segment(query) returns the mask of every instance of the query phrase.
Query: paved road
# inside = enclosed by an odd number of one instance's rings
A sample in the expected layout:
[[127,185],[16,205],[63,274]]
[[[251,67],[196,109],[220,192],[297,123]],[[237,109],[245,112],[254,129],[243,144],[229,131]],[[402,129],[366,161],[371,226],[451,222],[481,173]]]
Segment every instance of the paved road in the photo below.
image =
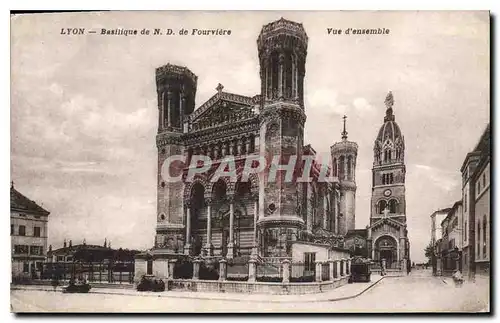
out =
[[417,271],[406,277],[384,279],[375,286],[357,298],[334,302],[300,303],[300,295],[295,303],[250,303],[235,301],[217,301],[190,299],[180,299],[164,297],[148,297],[117,295],[91,294],[66,294],[41,291],[26,291],[16,290],[11,292],[11,303],[13,311],[24,311],[95,312],[319,312],[408,312],[449,311],[453,312],[462,311],[481,311],[489,307],[489,291],[487,285],[465,285],[461,288],[456,288],[450,281],[446,283],[440,278],[430,276],[427,271]]

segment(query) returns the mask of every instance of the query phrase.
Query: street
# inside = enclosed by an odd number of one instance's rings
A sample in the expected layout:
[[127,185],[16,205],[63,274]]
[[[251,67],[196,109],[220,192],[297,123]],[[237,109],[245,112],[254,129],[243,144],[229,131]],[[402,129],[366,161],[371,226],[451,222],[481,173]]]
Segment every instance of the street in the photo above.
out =
[[[63,294],[59,292],[11,290],[11,311],[16,312],[132,312],[282,312],[433,312],[437,311],[450,312],[475,312],[484,311],[489,308],[489,290],[488,285],[465,284],[462,288],[455,287],[450,280],[439,277],[431,277],[428,271],[419,270],[413,272],[410,276],[386,278],[360,296],[352,299],[330,302],[300,302],[300,295],[297,296],[297,302],[289,303],[267,303],[268,295],[263,295],[263,301],[259,302],[206,300],[184,298],[162,297],[147,297],[124,295],[86,294]],[[204,297],[201,292],[199,297]]]

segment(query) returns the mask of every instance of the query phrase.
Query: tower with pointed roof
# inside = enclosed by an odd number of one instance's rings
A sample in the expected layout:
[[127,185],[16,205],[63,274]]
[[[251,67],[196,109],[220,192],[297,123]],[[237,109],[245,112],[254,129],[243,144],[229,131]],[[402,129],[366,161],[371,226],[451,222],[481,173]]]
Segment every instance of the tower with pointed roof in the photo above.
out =
[[331,146],[332,166],[333,175],[338,177],[340,188],[340,211],[338,217],[338,233],[344,235],[350,230],[355,230],[355,206],[356,188],[355,173],[358,148],[357,143],[348,140],[348,133],[346,129],[346,122],[347,116],[343,116],[343,130],[341,134],[342,140]]
[[386,113],[374,143],[374,158],[372,172],[372,189],[370,223],[368,230],[368,248],[372,258],[377,262],[384,260],[388,268],[398,268],[403,271],[409,260],[409,242],[407,234],[406,215],[405,182],[406,169],[405,164],[405,148],[404,139],[400,127],[396,122],[393,109],[394,105],[394,96],[390,91],[385,98]]

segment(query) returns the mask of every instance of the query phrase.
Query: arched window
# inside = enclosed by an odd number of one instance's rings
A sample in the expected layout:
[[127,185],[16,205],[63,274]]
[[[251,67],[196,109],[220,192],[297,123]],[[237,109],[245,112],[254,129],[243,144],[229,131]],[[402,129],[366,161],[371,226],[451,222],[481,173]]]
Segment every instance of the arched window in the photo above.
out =
[[338,170],[339,174],[338,177],[342,179],[344,178],[345,170],[345,157],[343,156],[342,155],[339,159],[339,166]]
[[467,229],[468,231],[467,226],[467,222],[465,219],[463,231],[464,235],[463,233],[464,237],[464,241],[468,240],[467,239]]
[[385,185],[386,184],[385,179],[385,174],[382,174],[382,184]]
[[483,253],[483,258],[486,258],[487,244],[487,220],[486,215],[483,215],[483,248],[482,255]]
[[338,176],[337,169],[337,160],[338,159],[334,158],[332,166],[333,172],[333,176]]
[[398,212],[398,204],[397,200],[393,199],[392,198],[389,202],[389,212],[394,214]]
[[378,206],[379,214],[383,214],[384,211],[387,205],[387,204],[385,200],[382,200],[378,202]]
[[387,162],[388,160],[388,150],[384,150],[384,162]]
[[480,245],[481,229],[480,221],[482,221],[479,218],[477,225],[477,236],[475,237],[476,243],[476,259],[479,259],[480,251]]
[[352,156],[348,156],[347,159],[347,175],[350,179],[352,176]]
[[390,173],[389,177],[390,177],[389,183],[392,184],[393,184],[393,173]]

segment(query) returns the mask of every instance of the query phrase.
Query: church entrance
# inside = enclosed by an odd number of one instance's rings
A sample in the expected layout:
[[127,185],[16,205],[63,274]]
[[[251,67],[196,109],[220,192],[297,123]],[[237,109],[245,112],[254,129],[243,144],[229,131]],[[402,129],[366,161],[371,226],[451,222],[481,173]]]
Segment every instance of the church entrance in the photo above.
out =
[[381,265],[382,259],[385,259],[387,269],[395,269],[399,267],[397,256],[397,243],[395,239],[390,236],[383,236],[376,240],[375,245],[375,260],[377,265]]

